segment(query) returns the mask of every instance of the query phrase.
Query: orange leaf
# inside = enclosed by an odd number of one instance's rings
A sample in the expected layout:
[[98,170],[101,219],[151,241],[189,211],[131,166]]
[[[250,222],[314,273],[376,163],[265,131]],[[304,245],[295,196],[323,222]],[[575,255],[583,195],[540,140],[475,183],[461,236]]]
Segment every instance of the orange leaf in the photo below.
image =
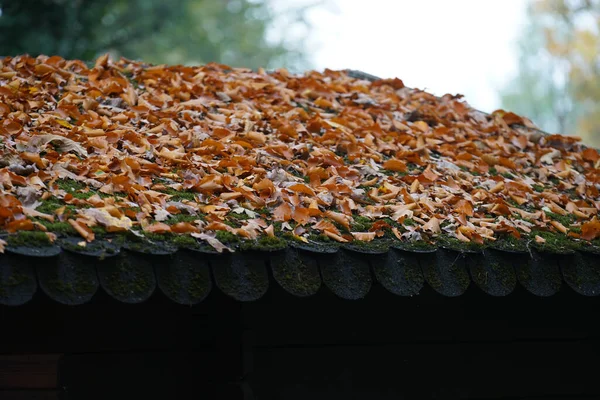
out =
[[312,226],[313,228],[321,231],[333,233],[341,236],[341,234],[339,231],[332,222],[323,219],[319,221],[319,222]]
[[289,221],[292,216],[292,210],[291,206],[287,203],[283,202],[285,203],[282,203],[276,208],[273,211],[274,220],[276,221],[280,221],[284,222]]
[[397,159],[389,159],[383,163],[383,168],[387,170],[399,172],[406,172],[407,168],[406,164],[402,161]]
[[7,232],[13,233],[17,231],[30,231],[34,229],[34,225],[32,221],[28,219],[23,219],[19,220],[16,220],[12,221],[6,225],[6,228],[5,228]]
[[180,222],[171,226],[170,231],[176,233],[182,233],[199,232],[199,229],[190,223],[188,222]]
[[589,161],[593,163],[595,163],[600,157],[597,150],[592,148],[587,148],[582,152],[582,156],[584,160]]
[[464,199],[460,199],[455,205],[454,210],[459,213],[468,216],[473,216],[473,209],[472,204],[468,201]]
[[511,112],[506,112],[502,117],[504,121],[505,121],[507,125],[518,124],[523,125],[524,123],[523,118]]
[[498,160],[499,164],[507,168],[514,169],[518,168],[517,167],[517,165],[511,160],[507,158],[503,157],[498,157]]
[[311,214],[311,212],[309,208],[299,207],[295,207],[292,214],[292,217],[294,221],[301,225],[305,225],[309,221]]
[[262,195],[269,196],[275,191],[275,187],[273,183],[270,179],[265,178],[259,182],[253,185],[253,189],[257,191]]
[[582,224],[581,229],[581,237],[586,240],[590,241],[600,237],[600,221],[594,216],[590,221]]
[[70,219],[69,218],[68,222],[86,241],[90,242],[94,240],[95,236],[91,229],[87,226],[78,221]]
[[145,227],[144,231],[152,233],[159,233],[157,234],[171,232],[171,227],[164,223],[162,223],[158,222],[160,223],[155,223]]
[[311,188],[304,184],[294,184],[287,188],[293,191],[305,194],[312,196],[315,196],[315,192]]
[[344,214],[332,211],[326,211],[325,215],[341,225],[348,230],[350,230],[350,217]]

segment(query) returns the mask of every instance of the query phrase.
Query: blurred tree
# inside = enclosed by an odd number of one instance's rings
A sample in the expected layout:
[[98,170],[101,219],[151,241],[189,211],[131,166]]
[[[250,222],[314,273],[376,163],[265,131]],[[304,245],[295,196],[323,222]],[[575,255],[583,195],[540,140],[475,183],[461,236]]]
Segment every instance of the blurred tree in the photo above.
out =
[[600,0],[533,0],[528,8],[529,26],[524,30],[519,49],[519,74],[502,92],[503,107],[529,117],[542,128],[548,131],[572,134],[583,137],[586,142],[596,146],[600,146],[600,53]]
[[[294,69],[307,68],[307,58],[302,46],[302,39],[273,42],[267,38],[269,28],[278,16],[270,8],[267,0],[37,0],[0,0],[0,55],[31,54],[56,54],[68,58],[91,60],[105,52],[155,63],[202,63],[214,61],[234,66],[257,67],[278,67],[285,66]],[[304,15],[307,7],[286,10],[288,14],[294,16],[295,23],[307,25]]]

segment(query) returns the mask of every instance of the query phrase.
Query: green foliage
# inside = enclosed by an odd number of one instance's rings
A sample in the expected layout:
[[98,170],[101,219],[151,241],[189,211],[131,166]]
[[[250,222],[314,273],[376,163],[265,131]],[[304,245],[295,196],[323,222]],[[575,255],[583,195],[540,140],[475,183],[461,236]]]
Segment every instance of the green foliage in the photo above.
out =
[[[185,64],[201,64],[209,62],[217,62],[233,66],[305,68],[306,59],[301,40],[273,42],[267,39],[268,30],[283,15],[277,15],[265,0],[235,0],[223,1],[201,0],[47,0],[0,0],[0,46],[3,56],[27,53],[34,56],[44,54],[89,61],[106,52],[132,59],[140,59],[152,63]],[[307,25],[304,15],[307,8],[289,8],[284,15],[291,25]]]
[[600,145],[600,131],[596,122],[600,116],[600,52],[600,0],[575,1],[555,0],[532,0],[528,9],[528,25],[522,33],[519,43],[519,67],[518,74],[501,93],[504,108],[526,116],[546,131],[582,136],[588,144]]

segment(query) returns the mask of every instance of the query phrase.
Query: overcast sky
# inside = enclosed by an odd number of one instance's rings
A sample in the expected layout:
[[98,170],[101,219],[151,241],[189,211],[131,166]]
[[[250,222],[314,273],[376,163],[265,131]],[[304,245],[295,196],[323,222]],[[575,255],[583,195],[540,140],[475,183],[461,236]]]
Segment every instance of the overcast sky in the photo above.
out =
[[[334,69],[357,69],[382,77],[399,77],[407,86],[425,89],[439,95],[447,93],[462,93],[471,105],[484,111],[492,111],[500,106],[497,92],[515,72],[517,67],[516,40],[525,20],[526,0],[326,0],[326,6],[313,8],[308,17],[313,26],[310,36],[311,49],[309,53],[317,69],[329,68]],[[302,4],[311,3],[311,0],[273,0],[276,5]]]

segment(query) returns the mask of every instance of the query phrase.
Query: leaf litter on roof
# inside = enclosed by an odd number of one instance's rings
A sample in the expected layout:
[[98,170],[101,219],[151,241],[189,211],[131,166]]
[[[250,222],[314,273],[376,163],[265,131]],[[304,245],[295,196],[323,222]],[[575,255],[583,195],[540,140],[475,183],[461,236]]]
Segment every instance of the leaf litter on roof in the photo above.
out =
[[400,79],[360,80],[342,71],[308,72],[295,76],[282,69],[269,73],[214,64],[195,67],[155,65],[101,56],[91,68],[81,61],[43,56],[17,56],[0,60],[0,231],[13,234],[23,231],[46,232],[49,240],[66,233],[80,235],[84,246],[98,235],[121,234],[194,238],[222,251],[238,242],[267,243],[283,237],[303,243],[313,239],[343,243],[370,243],[382,240],[433,244],[464,243],[467,247],[517,240],[539,246],[585,245],[600,237],[597,215],[600,205],[600,157],[595,149],[583,147],[578,137],[539,134],[528,119],[500,110],[488,115],[473,109],[459,96],[446,95],[441,97],[405,87]]

